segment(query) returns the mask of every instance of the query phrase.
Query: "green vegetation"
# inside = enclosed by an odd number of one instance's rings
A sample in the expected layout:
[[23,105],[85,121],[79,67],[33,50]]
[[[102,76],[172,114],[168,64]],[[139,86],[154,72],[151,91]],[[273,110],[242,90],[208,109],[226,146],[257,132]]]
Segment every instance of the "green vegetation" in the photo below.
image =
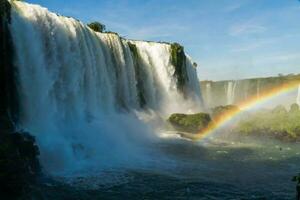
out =
[[180,131],[196,133],[208,126],[208,124],[212,121],[210,116],[206,113],[188,114],[184,114],[174,113],[176,114],[172,114],[168,119],[168,121],[172,124],[174,128]]
[[104,32],[106,28],[104,24],[102,24],[99,22],[91,22],[93,23],[89,23],[88,26],[89,27],[96,32]]
[[136,45],[130,42],[128,42],[128,45],[133,56],[133,57],[135,60],[138,59],[139,56],[137,47],[136,46]]
[[109,34],[113,34],[119,36],[120,37],[118,33],[117,32],[109,31],[105,31],[105,33]]
[[262,111],[258,112],[251,115],[246,119],[242,119],[237,125],[232,132],[239,134],[259,136],[265,136],[278,139],[284,141],[300,141],[300,113],[298,104],[293,104],[288,112],[283,106],[277,106],[274,110]]
[[281,115],[288,113],[287,112],[286,108],[282,105],[279,105],[275,107],[271,112],[272,113],[275,115],[278,115],[276,114]]
[[222,115],[223,114],[230,112],[235,112],[239,111],[239,110],[238,106],[232,105],[227,105],[225,106],[218,106],[212,109],[212,117],[215,118]]
[[[289,112],[293,114],[295,114],[299,112],[300,112],[300,109],[298,104],[295,103],[291,105],[290,110]],[[299,118],[299,122],[300,124],[300,120]]]
[[188,77],[186,67],[186,56],[184,50],[184,49],[181,45],[177,43],[173,43],[172,45],[171,43],[171,62],[174,67],[175,67],[175,71],[174,76],[176,77],[177,81],[177,88],[185,94],[186,93],[185,88],[187,80],[188,82]]

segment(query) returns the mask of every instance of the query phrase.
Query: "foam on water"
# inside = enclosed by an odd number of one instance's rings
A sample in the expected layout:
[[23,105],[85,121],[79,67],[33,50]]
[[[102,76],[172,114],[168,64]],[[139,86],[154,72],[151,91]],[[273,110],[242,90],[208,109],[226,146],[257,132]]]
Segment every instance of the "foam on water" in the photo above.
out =
[[[36,136],[41,152],[41,160],[45,168],[49,171],[57,172],[74,171],[93,166],[100,169],[118,166],[134,166],[144,162],[147,145],[156,140],[153,130],[143,121],[151,112],[155,118],[161,119],[174,112],[183,112],[187,110],[197,111],[201,109],[201,98],[199,85],[195,69],[189,57],[186,58],[187,81],[188,94],[184,96],[182,92],[178,90],[174,67],[171,62],[171,44],[126,40],[113,33],[96,33],[80,22],[72,18],[63,17],[50,12],[46,8],[21,2],[12,1],[12,23],[10,27],[15,51],[15,62],[18,72],[18,86],[21,106],[20,127],[28,131]],[[130,45],[135,45],[137,52],[132,52]]]

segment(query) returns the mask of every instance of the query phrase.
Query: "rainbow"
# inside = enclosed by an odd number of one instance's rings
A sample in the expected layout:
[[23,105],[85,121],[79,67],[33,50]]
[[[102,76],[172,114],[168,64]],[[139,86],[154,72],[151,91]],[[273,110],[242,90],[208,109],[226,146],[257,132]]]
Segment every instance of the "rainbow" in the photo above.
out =
[[240,108],[235,110],[235,109],[231,111],[225,112],[214,118],[214,122],[209,125],[198,133],[193,135],[188,134],[187,137],[193,140],[201,140],[205,138],[219,128],[223,126],[228,122],[241,113],[246,110],[253,108],[253,107],[266,102],[271,99],[280,95],[290,92],[294,90],[300,86],[300,81],[293,81],[293,82],[280,85],[280,86],[276,87],[264,92],[258,97],[259,96],[254,96],[241,103],[237,106]]

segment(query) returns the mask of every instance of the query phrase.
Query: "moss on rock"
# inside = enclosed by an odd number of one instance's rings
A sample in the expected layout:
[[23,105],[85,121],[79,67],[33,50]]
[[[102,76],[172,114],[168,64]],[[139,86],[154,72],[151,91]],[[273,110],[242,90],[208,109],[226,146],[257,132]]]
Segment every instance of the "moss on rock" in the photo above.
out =
[[188,76],[186,66],[186,56],[184,51],[184,47],[177,43],[173,43],[172,45],[171,43],[171,62],[172,64],[175,68],[174,76],[176,77],[177,81],[177,88],[185,94],[186,94],[186,85],[188,80]]
[[186,114],[174,113],[176,114],[172,114],[168,119],[168,121],[172,124],[174,128],[180,131],[196,133],[200,131],[204,128],[208,126],[212,121],[210,115],[206,113]]
[[135,72],[135,77],[137,81],[136,85],[137,89],[139,103],[141,108],[145,107],[146,103],[146,97],[144,91],[143,81],[142,77],[143,77],[142,73],[143,73],[139,63],[139,53],[137,48],[136,45],[130,42],[128,42],[128,45],[132,55]]

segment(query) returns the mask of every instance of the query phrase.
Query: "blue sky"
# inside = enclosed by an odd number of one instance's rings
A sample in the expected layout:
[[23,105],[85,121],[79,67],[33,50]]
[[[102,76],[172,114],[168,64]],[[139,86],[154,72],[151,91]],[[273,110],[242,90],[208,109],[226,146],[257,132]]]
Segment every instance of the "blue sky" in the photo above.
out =
[[219,80],[267,76],[280,74],[300,73],[300,0],[294,0],[83,0],[27,0],[27,2],[40,4],[60,14],[74,17],[84,22],[99,21],[105,24],[108,30],[114,31],[127,38],[160,41],[178,42],[184,45],[186,51],[198,64],[198,75],[200,80]]

